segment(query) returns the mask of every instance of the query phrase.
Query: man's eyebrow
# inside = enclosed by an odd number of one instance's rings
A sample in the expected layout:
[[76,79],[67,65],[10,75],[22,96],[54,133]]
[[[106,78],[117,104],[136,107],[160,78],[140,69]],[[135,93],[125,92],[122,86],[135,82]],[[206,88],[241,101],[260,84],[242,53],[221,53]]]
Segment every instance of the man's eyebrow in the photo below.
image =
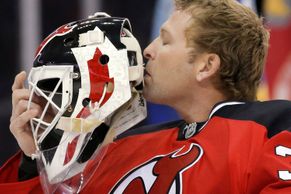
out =
[[169,35],[167,36],[171,35],[169,31],[163,27],[160,29],[160,35],[162,36]]

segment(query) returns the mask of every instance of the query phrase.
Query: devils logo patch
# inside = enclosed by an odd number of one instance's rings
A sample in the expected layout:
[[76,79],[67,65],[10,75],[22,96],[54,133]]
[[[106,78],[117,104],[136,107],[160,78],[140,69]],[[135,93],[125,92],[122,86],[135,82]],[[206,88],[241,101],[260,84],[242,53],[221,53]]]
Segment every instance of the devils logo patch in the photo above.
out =
[[164,155],[157,156],[127,173],[124,177],[119,180],[110,193],[113,194],[157,194],[166,193],[177,194],[182,193],[183,186],[182,183],[182,176],[183,172],[190,168],[199,161],[203,153],[202,148],[198,145],[193,143],[187,146],[184,146],[168,154]]

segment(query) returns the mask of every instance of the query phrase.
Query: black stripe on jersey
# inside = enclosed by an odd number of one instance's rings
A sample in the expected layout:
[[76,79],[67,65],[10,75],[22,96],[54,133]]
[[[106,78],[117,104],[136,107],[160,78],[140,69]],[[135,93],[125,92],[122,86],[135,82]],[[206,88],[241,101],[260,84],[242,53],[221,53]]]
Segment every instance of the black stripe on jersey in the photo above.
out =
[[172,121],[159,124],[150,125],[144,126],[137,128],[132,128],[124,132],[116,137],[116,140],[119,139],[129,136],[133,135],[149,133],[157,131],[170,129],[176,127],[178,127],[184,125],[185,121],[181,120],[174,120],[176,121]]
[[228,106],[223,107],[216,112],[215,112],[213,116],[217,116],[227,118],[241,120],[248,120],[253,121],[266,127],[268,131],[268,137],[270,138],[275,135],[284,130],[291,131],[291,101],[281,100],[273,100],[275,101],[257,102],[247,102],[244,104],[240,104]]

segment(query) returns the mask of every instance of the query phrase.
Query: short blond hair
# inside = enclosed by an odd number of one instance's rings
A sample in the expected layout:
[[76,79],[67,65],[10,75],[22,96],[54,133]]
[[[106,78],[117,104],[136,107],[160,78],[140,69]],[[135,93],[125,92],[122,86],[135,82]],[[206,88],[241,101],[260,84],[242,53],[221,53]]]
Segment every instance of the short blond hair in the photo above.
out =
[[255,100],[257,91],[262,75],[268,48],[269,36],[269,32],[263,25],[263,21],[250,9],[233,0],[175,0],[176,9],[188,12],[192,15],[193,21],[186,31],[187,45],[194,48],[192,53],[189,54],[194,58],[197,53],[197,47],[199,53],[204,52],[215,53],[220,57],[221,65],[218,78],[220,83],[216,85],[221,88],[230,100]]

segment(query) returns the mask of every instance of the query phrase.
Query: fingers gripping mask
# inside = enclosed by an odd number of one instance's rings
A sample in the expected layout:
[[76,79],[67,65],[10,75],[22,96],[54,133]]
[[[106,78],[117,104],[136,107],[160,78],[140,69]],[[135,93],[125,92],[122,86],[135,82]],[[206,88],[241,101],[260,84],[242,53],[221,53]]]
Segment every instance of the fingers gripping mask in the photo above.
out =
[[32,157],[36,158],[41,179],[44,190],[48,193],[59,191],[63,193],[77,193],[84,187],[90,178],[97,169],[108,147],[116,135],[120,134],[142,120],[146,117],[146,105],[140,90],[143,78],[143,64],[140,46],[132,34],[129,21],[124,18],[111,17],[103,13],[98,13],[87,19],[70,23],[62,26],[50,35],[42,42],[37,51],[33,67],[29,75],[28,80],[30,91],[28,110],[41,105],[42,111],[38,117],[31,119],[30,123],[37,151]]

